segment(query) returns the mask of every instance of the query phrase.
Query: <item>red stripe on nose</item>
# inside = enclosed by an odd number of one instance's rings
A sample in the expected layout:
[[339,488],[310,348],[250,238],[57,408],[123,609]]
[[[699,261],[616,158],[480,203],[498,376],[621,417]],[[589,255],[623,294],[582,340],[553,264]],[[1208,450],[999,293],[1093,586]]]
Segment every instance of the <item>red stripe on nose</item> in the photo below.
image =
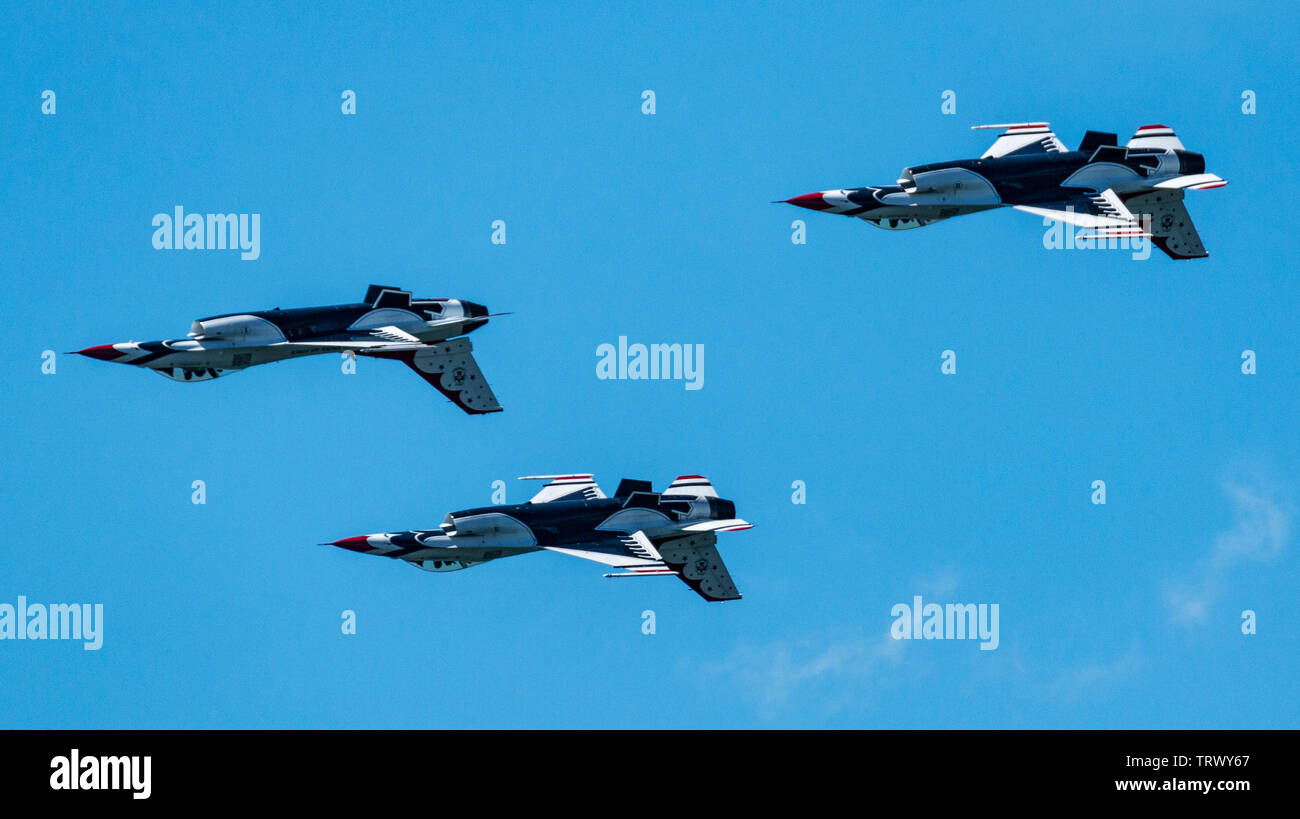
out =
[[371,547],[368,542],[368,536],[360,536],[341,539],[330,544],[342,548],[358,552],[369,551]]
[[822,192],[816,192],[794,197],[783,201],[787,203],[808,209],[819,210],[825,210],[834,207],[825,201]]
[[124,356],[125,354],[115,348],[114,345],[98,345],[78,351],[75,354],[81,355],[104,361],[112,361]]

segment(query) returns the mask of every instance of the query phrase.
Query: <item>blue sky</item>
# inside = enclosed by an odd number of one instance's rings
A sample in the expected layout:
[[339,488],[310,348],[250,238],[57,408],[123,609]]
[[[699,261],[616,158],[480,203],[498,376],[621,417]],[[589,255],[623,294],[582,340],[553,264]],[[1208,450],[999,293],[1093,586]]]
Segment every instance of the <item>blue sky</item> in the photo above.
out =
[[[102,602],[105,645],[0,641],[0,727],[1297,727],[1296,661],[1297,285],[1292,266],[1296,7],[1177,3],[1103,15],[1092,2],[1030,9],[959,3],[621,7],[573,3],[569,12],[507,4],[357,12],[347,5],[81,5],[12,9],[4,31],[5,237],[0,486],[8,535],[0,560],[0,602]],[[1168,123],[1230,186],[1187,196],[1210,259],[1133,261],[1125,251],[1046,251],[1041,219],[1001,210],[898,234],[769,202],[816,190],[891,182],[903,166],[980,154],[994,136],[969,125],[1041,119],[1073,147],[1087,128],[1129,134],[1142,123]],[[515,475],[592,470],[610,491],[620,478],[705,473],[756,527],[719,542],[744,601],[708,605],[673,580],[604,581],[596,564],[536,553],[442,576],[314,544],[349,535],[436,525],[447,511],[488,504],[495,479],[520,503],[530,494]],[[396,363],[364,360],[350,377],[332,356],[280,364],[195,386],[67,355],[42,374],[42,351],[185,335],[191,319],[224,312],[357,301],[371,282],[402,285],[425,297],[464,297],[513,314],[474,334],[476,353],[506,412],[468,418]],[[179,205],[191,211],[261,213],[261,257],[153,250],[151,217]],[[934,602],[998,603],[1001,643],[889,640],[890,608],[919,594]],[[618,340],[703,344],[705,385],[596,379],[596,347]],[[958,374],[940,375],[942,350],[957,352]],[[1257,351],[1258,375],[1241,374],[1242,350]],[[341,635],[341,611],[356,611],[358,634]],[[341,115],[342,90],[357,92],[357,115]],[[40,114],[42,90],[56,91],[56,115]],[[791,222],[806,220],[807,245],[791,243]],[[191,481],[206,481],[207,504],[191,504]],[[1244,609],[1257,612],[1258,634],[1241,634]],[[507,245],[489,241],[496,219],[507,222]],[[957,114],[941,114],[943,91],[956,91]],[[644,89],[656,92],[656,114],[640,113]],[[1107,482],[1107,504],[1090,502],[1096,479]],[[807,504],[791,503],[793,481],[806,482]],[[641,633],[642,611],[656,612],[656,634]],[[1245,89],[1256,93],[1257,114],[1241,113]]]

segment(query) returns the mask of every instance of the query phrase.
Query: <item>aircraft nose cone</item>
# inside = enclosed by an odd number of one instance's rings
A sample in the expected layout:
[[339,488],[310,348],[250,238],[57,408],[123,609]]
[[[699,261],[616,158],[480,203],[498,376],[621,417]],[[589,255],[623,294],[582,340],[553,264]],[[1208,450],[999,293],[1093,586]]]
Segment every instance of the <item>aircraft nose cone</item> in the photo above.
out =
[[484,306],[470,301],[460,300],[465,312],[465,316],[470,318],[487,317],[489,313],[488,309]]
[[96,359],[106,361],[113,361],[121,357],[125,354],[117,350],[113,344],[93,346],[73,353]]
[[358,552],[365,552],[371,549],[368,536],[357,536],[342,539],[322,545],[330,545]]
[[823,192],[815,192],[794,197],[783,201],[786,203],[813,210],[825,210],[833,206],[826,202],[823,196]]

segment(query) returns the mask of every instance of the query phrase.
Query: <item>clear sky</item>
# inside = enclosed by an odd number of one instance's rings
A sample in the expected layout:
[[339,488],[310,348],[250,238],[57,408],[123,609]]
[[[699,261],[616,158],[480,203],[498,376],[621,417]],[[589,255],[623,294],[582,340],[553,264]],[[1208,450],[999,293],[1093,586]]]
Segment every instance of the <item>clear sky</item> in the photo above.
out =
[[[0,727],[1300,727],[1297,702],[1298,290],[1294,266],[1297,5],[1179,2],[1112,9],[1072,1],[1028,7],[981,3],[680,5],[633,11],[620,5],[437,4],[423,10],[116,3],[8,8],[0,39],[4,67],[3,267],[0,602],[103,603],[104,644],[0,641]],[[979,155],[994,137],[969,125],[1046,119],[1071,148],[1088,128],[1129,135],[1143,123],[1169,124],[1230,186],[1187,196],[1208,260],[1132,259],[1126,251],[1045,250],[1042,219],[1004,210],[893,234],[854,220],[769,203],[814,190],[893,182],[902,166]],[[610,493],[620,479],[706,474],[757,528],[719,538],[743,601],[708,605],[674,579],[602,580],[599,565],[536,553],[442,576],[316,544],[359,533],[436,526],[447,511],[489,504],[494,480],[506,480],[510,503],[530,496],[516,475],[591,470]],[[351,376],[332,355],[274,365],[197,386],[65,354],[44,374],[42,351],[185,335],[193,318],[234,311],[356,302],[373,281],[513,312],[474,334],[476,353],[506,412],[469,418],[396,362],[363,360]],[[260,255],[153,249],[151,217],[179,205],[192,212],[260,213]],[[998,603],[1000,642],[890,640],[891,608],[918,595],[930,603]],[[704,384],[596,379],[596,347],[619,340],[704,345]],[[942,351],[956,352],[957,374],[940,374]],[[1242,350],[1255,350],[1258,374],[1242,374]],[[357,635],[342,635],[342,611],[356,612]],[[806,221],[807,244],[791,243],[793,220]],[[356,91],[356,115],[341,113],[343,90]],[[505,220],[507,244],[491,243],[493,220]],[[192,481],[206,482],[206,504],[191,503]],[[1257,634],[1242,634],[1243,610],[1255,611]],[[41,114],[43,90],[55,91],[55,115]],[[1106,481],[1106,504],[1092,504],[1094,480]],[[642,114],[642,91],[655,92],[655,114]]]

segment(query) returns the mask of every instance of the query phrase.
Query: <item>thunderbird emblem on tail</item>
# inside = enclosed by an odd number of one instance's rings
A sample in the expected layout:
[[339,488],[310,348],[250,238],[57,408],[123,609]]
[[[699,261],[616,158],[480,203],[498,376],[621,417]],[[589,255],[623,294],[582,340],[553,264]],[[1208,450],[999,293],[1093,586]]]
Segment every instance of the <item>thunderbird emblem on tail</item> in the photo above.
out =
[[449,513],[438,529],[374,534],[347,538],[327,544],[353,551],[399,559],[430,572],[456,571],[496,559],[540,551],[556,552],[601,563],[614,570],[604,577],[677,576],[708,601],[736,600],[741,597],[716,548],[716,533],[752,528],[749,523],[736,517],[735,503],[720,498],[707,478],[696,475],[680,476],[660,494],[653,491],[650,482],[624,479],[611,499],[605,496],[590,474],[528,476],[520,479],[548,481],[526,504],[490,506]]
[[485,325],[491,316],[485,307],[472,302],[452,299],[415,300],[409,291],[371,284],[362,303],[321,307],[281,309],[224,315],[195,320],[186,339],[108,344],[80,350],[78,354],[101,360],[144,367],[181,382],[207,381],[252,366],[317,354],[349,352],[365,356],[401,360],[469,414],[494,413],[502,409],[472,356],[472,343],[464,335]]
[[1228,184],[1221,177],[1206,173],[1204,156],[1186,150],[1171,128],[1161,125],[1143,125],[1123,147],[1114,133],[1087,131],[1076,151],[1068,151],[1045,122],[973,126],[1004,130],[980,158],[905,167],[895,185],[821,191],[782,200],[800,207],[861,218],[881,228],[897,230],[921,227],[947,218],[1006,206],[1091,230],[1078,238],[1148,237],[1174,260],[1209,256],[1183,204],[1184,191],[1217,188]]

